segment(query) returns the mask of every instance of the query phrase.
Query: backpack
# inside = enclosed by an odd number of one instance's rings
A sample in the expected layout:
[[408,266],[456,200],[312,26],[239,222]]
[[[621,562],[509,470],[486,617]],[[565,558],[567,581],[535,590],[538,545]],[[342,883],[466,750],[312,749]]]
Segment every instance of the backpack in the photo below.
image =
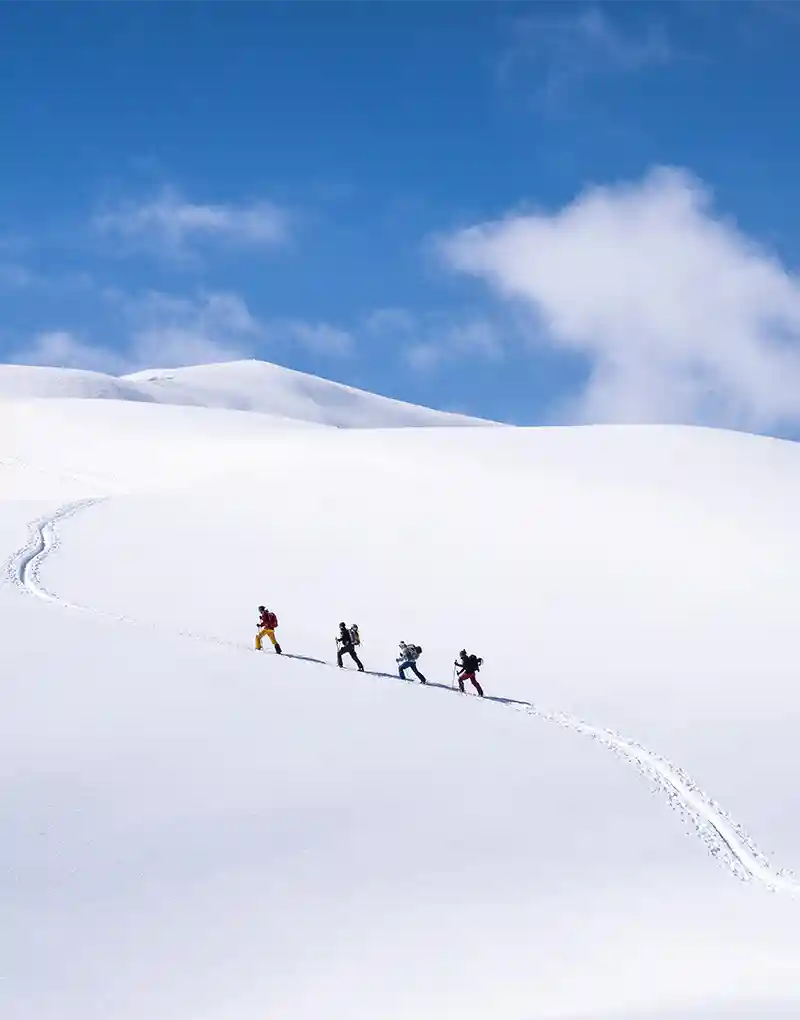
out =
[[422,653],[422,647],[420,646],[414,646],[414,647],[418,656],[419,655]]
[[349,633],[354,646],[361,645],[358,625],[353,624],[349,629]]
[[275,629],[278,625],[278,621],[277,617],[275,613],[270,611],[266,614],[265,618],[265,622],[268,629]]
[[465,667],[468,672],[478,672],[484,660],[474,655],[469,655],[466,660]]

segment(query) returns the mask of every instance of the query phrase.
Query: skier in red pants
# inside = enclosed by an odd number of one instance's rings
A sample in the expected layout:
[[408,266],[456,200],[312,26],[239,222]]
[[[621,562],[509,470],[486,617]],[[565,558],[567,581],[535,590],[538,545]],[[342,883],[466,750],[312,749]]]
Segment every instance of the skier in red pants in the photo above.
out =
[[461,693],[465,692],[464,681],[469,680],[475,688],[479,696],[483,697],[484,693],[482,688],[476,677],[476,673],[478,672],[483,661],[482,659],[472,654],[467,654],[466,650],[462,649],[459,655],[459,659],[454,664],[459,671],[457,678]]

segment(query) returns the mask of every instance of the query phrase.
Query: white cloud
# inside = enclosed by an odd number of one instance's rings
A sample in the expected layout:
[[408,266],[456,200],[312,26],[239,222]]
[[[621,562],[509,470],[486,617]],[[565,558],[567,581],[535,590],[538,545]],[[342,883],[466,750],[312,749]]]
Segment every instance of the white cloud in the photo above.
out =
[[323,322],[310,322],[302,320],[292,319],[288,320],[278,320],[269,324],[269,332],[277,342],[286,342],[299,345],[314,353],[338,357],[350,356],[355,351],[355,342],[351,333]]
[[411,336],[419,329],[419,318],[406,309],[390,307],[374,310],[367,318],[365,324],[367,331],[377,335],[402,335]]
[[441,346],[428,342],[423,341],[409,345],[405,351],[405,359],[407,363],[414,371],[422,373],[430,373],[439,368],[446,357],[446,353]]
[[117,294],[112,295],[124,322],[123,341],[117,345],[90,343],[65,330],[44,332],[35,336],[30,343],[12,353],[10,360],[15,363],[95,370],[117,375],[147,368],[165,368],[243,359],[253,356],[255,344],[264,336],[264,329],[251,314],[244,301],[235,294],[210,293],[191,299],[153,292],[136,299]]
[[587,385],[570,412],[582,420],[614,422],[688,422],[767,430],[800,421],[800,279],[730,223],[713,214],[708,193],[692,175],[676,169],[658,168],[639,183],[590,188],[558,213],[510,217],[460,231],[441,242],[441,253],[453,268],[484,280],[500,295],[535,311],[543,340],[554,347],[586,356],[591,369]]
[[173,259],[186,260],[193,256],[198,245],[210,242],[224,243],[232,246],[272,248],[283,243],[288,238],[288,218],[285,212],[273,204],[263,201],[245,205],[223,204],[198,204],[187,201],[174,189],[168,188],[155,198],[139,204],[129,203],[98,213],[93,220],[93,227],[100,233],[118,237],[127,243]]
[[88,343],[67,330],[39,333],[29,344],[13,353],[11,360],[16,363],[92,369],[118,375],[148,368],[168,368],[254,358],[261,348],[275,348],[285,345],[303,347],[317,354],[342,356],[353,354],[354,340],[348,332],[323,322],[309,322],[297,319],[262,321],[256,318],[239,295],[222,292],[203,293],[191,298],[154,292],[136,298],[114,290],[105,295],[123,322],[122,342],[115,346]]
[[264,327],[253,317],[242,297],[229,293],[208,293],[192,299],[151,292],[143,298],[125,301],[125,314],[132,326],[129,355],[139,368],[165,368],[251,358],[256,344],[264,335]]
[[137,329],[168,328],[178,328],[204,335],[228,335],[259,336],[262,330],[258,321],[252,314],[243,298],[236,294],[228,292],[204,292],[192,297],[178,296],[156,291],[152,291],[138,297],[122,297],[124,314]]
[[479,358],[496,361],[503,357],[503,350],[499,332],[495,325],[483,319],[475,319],[461,322],[455,322],[430,329],[431,339],[411,343],[406,350],[406,360],[413,369],[422,372],[432,372],[446,363],[467,358]]
[[318,354],[344,357],[354,351],[354,340],[348,332],[324,322],[277,318],[262,321],[253,316],[243,299],[237,295],[228,293],[212,293],[193,299],[154,293],[142,299],[127,302],[127,315],[135,327],[134,338],[138,356],[154,364],[153,358],[166,356],[186,359],[220,361],[252,356],[257,343],[268,347],[299,346]]
[[586,8],[554,16],[538,13],[515,19],[511,24],[511,42],[500,62],[501,79],[510,84],[528,83],[541,104],[552,111],[561,109],[571,93],[592,78],[608,75],[630,74],[652,66],[668,63],[675,56],[663,29],[652,23],[639,30],[624,29],[601,8]]
[[444,331],[443,342],[445,347],[455,355],[461,354],[481,357],[492,360],[500,358],[502,354],[502,347],[498,328],[492,323],[485,319],[473,319],[454,322]]
[[9,363],[18,364],[84,369],[115,374],[125,371],[127,363],[125,357],[110,349],[88,343],[67,330],[54,330],[40,333],[34,336],[29,344],[9,355]]
[[365,329],[368,334],[384,340],[391,340],[399,344],[406,362],[416,371],[431,372],[448,362],[470,358],[501,360],[504,354],[502,339],[503,331],[498,323],[483,316],[437,312],[415,313],[403,308],[385,308],[374,311],[365,321]]

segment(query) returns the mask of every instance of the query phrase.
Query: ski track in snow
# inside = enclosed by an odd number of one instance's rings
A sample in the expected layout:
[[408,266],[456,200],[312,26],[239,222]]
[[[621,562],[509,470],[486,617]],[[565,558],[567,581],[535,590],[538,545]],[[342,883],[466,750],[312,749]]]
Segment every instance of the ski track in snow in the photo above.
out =
[[[683,817],[688,829],[693,830],[704,842],[710,854],[738,878],[744,881],[756,881],[772,891],[800,897],[800,881],[786,870],[776,870],[741,827],[680,768],[631,739],[568,714],[550,711],[529,702],[486,696],[485,703],[529,714],[595,740],[642,773]],[[30,522],[28,542],[6,562],[4,578],[22,594],[36,597],[64,608],[241,651],[253,651],[249,646],[193,632],[168,628],[161,625],[72,603],[49,591],[42,582],[40,574],[43,563],[59,544],[58,525],[73,515],[104,501],[109,497],[98,497],[67,503],[50,515]],[[286,654],[285,659],[297,658],[332,667],[333,663]],[[430,688],[451,689],[441,684],[428,684]],[[392,674],[372,674],[397,679]]]

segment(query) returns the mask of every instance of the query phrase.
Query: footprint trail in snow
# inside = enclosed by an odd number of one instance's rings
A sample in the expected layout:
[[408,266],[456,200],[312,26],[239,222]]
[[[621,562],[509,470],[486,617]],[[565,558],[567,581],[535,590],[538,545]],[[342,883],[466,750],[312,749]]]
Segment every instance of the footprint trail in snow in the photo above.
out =
[[[595,740],[643,774],[668,800],[704,842],[711,854],[737,877],[746,881],[756,881],[772,891],[800,897],[800,881],[784,870],[776,870],[741,827],[680,768],[634,741],[610,730],[590,724],[568,714],[549,711],[529,702],[487,696],[485,703],[529,714]],[[210,643],[239,650],[246,648],[241,644],[187,631],[177,631],[130,617],[115,615],[70,602],[49,591],[42,583],[40,573],[43,562],[59,545],[57,525],[70,517],[103,501],[106,496],[67,503],[52,514],[31,522],[27,543],[8,559],[4,578],[21,592],[69,609]],[[334,664],[311,660],[330,667]],[[286,659],[305,657],[286,655]]]

